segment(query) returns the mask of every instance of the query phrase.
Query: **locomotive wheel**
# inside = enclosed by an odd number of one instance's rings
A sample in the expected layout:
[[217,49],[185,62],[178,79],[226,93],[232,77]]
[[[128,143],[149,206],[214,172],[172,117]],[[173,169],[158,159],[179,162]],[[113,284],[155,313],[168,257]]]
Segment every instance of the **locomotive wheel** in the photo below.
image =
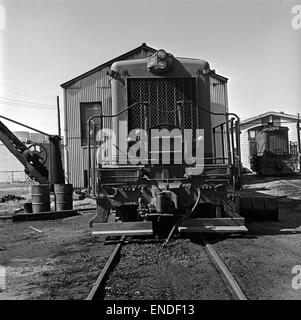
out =
[[41,144],[33,144],[29,146],[28,149],[29,150],[35,154],[37,154],[40,158],[40,162],[41,164],[45,164],[47,160],[47,152],[45,147]]

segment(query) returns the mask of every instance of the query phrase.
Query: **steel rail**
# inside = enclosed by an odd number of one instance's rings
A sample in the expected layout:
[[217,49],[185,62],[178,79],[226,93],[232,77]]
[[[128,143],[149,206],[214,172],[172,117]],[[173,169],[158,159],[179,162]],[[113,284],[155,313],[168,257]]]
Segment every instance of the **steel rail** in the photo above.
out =
[[223,262],[217,253],[214,249],[206,240],[206,239],[201,236],[201,239],[205,246],[206,252],[207,250],[208,255],[214,264],[218,269],[224,276],[230,285],[236,296],[239,300],[248,300],[246,296],[233,276],[229,270]]
[[116,258],[125,239],[125,236],[122,236],[119,242],[115,247],[101,272],[94,284],[86,299],[87,300],[93,300],[100,291],[108,274],[111,269]]

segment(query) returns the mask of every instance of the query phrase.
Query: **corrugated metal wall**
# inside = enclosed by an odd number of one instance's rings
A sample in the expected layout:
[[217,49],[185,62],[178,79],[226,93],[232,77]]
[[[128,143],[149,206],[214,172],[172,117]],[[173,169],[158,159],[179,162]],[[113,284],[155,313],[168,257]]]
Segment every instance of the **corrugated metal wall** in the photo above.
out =
[[[76,187],[84,187],[84,170],[87,169],[87,148],[81,146],[80,113],[80,102],[102,102],[103,114],[111,114],[112,110],[111,95],[110,78],[107,74],[111,67],[106,67],[101,70],[94,73],[74,83],[69,87],[65,89],[65,125],[66,129],[65,134],[66,139],[65,142],[66,146],[65,150],[66,174],[69,181],[71,183]],[[127,57],[127,59],[137,59],[149,56],[154,53],[148,50],[144,49],[137,53]],[[109,119],[104,119],[104,127],[110,128],[111,126]]]

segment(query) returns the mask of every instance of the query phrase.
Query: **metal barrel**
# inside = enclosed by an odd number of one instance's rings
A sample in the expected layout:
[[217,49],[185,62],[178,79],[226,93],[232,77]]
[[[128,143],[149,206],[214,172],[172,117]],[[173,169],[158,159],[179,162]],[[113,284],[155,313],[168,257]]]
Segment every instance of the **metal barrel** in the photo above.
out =
[[73,185],[71,184],[54,184],[54,189],[56,205],[56,209],[57,211],[66,210],[72,210],[73,208],[73,197],[72,199],[73,191]]
[[48,184],[41,184],[39,185],[34,185],[31,187],[32,201],[32,212],[34,213],[45,212],[49,212],[50,210],[50,189]]

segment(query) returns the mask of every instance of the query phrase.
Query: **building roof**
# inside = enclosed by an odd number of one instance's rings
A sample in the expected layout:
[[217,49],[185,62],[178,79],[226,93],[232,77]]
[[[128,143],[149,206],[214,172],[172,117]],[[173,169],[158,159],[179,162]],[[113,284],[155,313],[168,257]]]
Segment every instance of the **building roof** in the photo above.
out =
[[227,82],[229,79],[223,76],[220,76],[222,75],[216,73],[215,70],[212,70],[210,73],[211,76],[217,79],[222,81]]
[[246,119],[241,121],[241,124],[245,124],[256,121],[257,120],[261,118],[263,118],[269,116],[277,116],[285,118],[288,118],[293,120],[297,120],[299,118],[295,115],[293,115],[285,113],[281,111],[282,112],[271,111],[269,111],[264,113],[253,117],[249,118]]
[[[142,43],[142,45],[121,55],[102,64],[78,76],[69,80],[61,85],[62,88],[65,88],[86,77],[96,72],[101,70],[106,67],[111,66],[114,62],[126,59],[127,57],[131,56],[136,53],[138,53],[142,50],[147,50],[153,53],[154,53],[158,50],[157,49],[147,46],[146,43]],[[211,70],[211,75],[219,80],[227,82],[229,79],[216,73],[215,70]]]
[[157,50],[153,48],[146,45],[146,43],[143,43],[142,45],[117,57],[106,62],[72,79],[62,84],[61,85],[62,88],[65,88],[71,85],[75,82],[84,78],[100,70],[113,64],[114,62],[122,60],[132,55],[141,51],[142,50],[147,50],[151,52],[155,53]]

